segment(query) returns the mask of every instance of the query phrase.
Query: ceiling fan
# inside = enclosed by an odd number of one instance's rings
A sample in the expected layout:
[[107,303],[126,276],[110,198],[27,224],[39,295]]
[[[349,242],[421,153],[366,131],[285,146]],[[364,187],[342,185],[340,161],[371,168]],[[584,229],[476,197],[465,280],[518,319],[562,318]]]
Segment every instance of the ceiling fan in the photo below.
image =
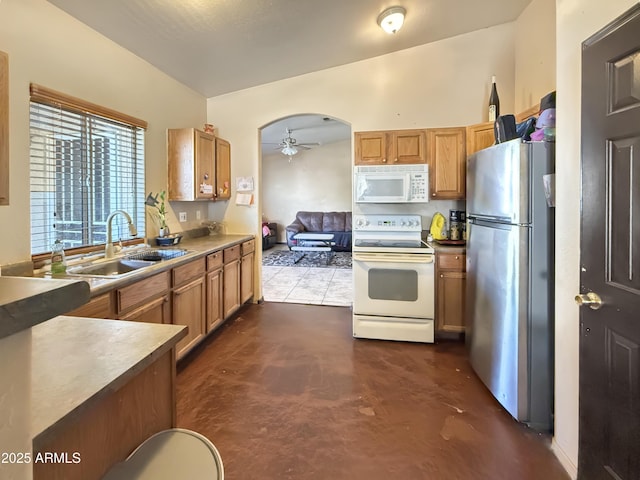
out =
[[315,146],[319,146],[319,143],[297,143],[296,139],[291,137],[292,129],[287,128],[285,132],[287,136],[274,148],[279,150],[285,155],[289,156],[289,160],[294,155],[298,153],[300,149],[304,150],[308,150]]

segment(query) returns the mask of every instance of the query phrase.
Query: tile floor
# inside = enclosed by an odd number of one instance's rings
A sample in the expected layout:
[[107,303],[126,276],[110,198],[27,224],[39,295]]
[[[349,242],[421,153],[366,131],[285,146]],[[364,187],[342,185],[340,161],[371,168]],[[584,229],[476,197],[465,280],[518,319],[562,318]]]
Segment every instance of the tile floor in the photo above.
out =
[[262,290],[264,300],[268,302],[276,302],[340,306],[351,306],[353,297],[352,270],[348,269],[313,267],[262,266]]

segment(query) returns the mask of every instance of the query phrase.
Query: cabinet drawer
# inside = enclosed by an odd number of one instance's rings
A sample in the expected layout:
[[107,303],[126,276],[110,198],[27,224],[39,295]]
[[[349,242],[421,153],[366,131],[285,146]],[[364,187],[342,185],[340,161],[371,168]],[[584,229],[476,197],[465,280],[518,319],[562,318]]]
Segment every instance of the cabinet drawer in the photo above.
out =
[[194,278],[201,276],[204,276],[205,270],[205,258],[201,258],[184,265],[182,265],[173,269],[173,285],[174,287]]
[[224,261],[224,265],[232,261],[240,258],[240,245],[236,245],[231,247],[224,249],[223,257]]
[[443,254],[438,252],[437,257],[437,267],[440,269],[447,269],[461,271],[465,271],[465,254],[461,253],[456,254],[450,253]]
[[241,255],[243,256],[255,251],[255,243],[254,239],[241,243]]
[[93,298],[86,304],[66,314],[70,316],[97,318],[112,318],[113,316],[111,310],[111,293],[106,293]]
[[207,271],[210,271],[219,268],[223,265],[223,251],[218,251],[207,255],[206,259],[207,263]]
[[122,288],[116,290],[117,302],[117,312],[118,314],[132,307],[142,303],[148,299],[165,292],[170,288],[169,279],[169,272],[166,271],[135,283],[126,287]]

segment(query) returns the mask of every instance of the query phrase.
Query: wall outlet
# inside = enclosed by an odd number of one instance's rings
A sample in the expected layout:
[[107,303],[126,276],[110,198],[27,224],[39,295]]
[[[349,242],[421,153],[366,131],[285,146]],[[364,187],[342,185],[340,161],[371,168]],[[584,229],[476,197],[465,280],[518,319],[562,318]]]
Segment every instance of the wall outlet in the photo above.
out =
[[179,221],[182,222],[186,222],[187,220],[187,213],[185,212],[179,212]]
[[201,218],[201,212],[202,211],[198,210],[196,212],[196,220],[200,220]]

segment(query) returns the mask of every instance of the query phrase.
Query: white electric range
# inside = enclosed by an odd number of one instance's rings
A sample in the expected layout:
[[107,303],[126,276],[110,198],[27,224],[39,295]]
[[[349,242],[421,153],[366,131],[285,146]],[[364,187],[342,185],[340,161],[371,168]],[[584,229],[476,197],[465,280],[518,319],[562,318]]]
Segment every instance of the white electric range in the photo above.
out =
[[353,337],[430,343],[434,341],[434,249],[421,239],[422,230],[421,217],[417,215],[366,215],[353,215],[353,264],[354,286],[353,319]]

